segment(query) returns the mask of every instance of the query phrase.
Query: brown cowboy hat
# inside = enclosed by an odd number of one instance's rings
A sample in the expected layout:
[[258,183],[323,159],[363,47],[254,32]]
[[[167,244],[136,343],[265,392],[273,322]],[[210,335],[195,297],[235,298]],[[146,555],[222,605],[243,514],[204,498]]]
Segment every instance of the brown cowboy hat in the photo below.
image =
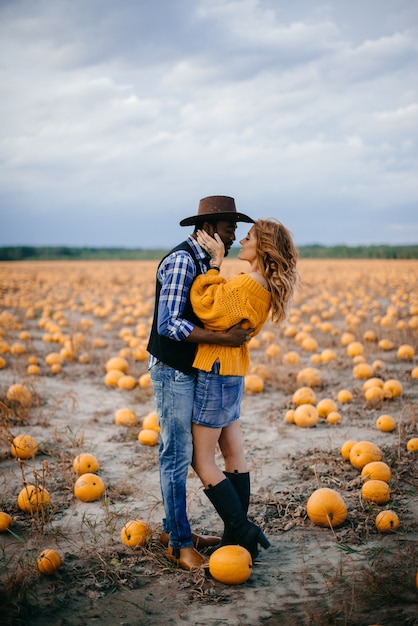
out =
[[186,218],[180,221],[180,226],[185,226],[194,225],[201,222],[208,221],[219,221],[224,220],[236,222],[244,222],[251,223],[255,222],[252,218],[242,213],[237,212],[236,209],[234,198],[226,196],[210,196],[200,200],[197,215]]

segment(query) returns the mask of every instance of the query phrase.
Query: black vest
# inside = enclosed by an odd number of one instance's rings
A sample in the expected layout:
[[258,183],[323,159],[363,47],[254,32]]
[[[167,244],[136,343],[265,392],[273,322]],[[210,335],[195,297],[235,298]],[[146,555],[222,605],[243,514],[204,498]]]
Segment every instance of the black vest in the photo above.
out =
[[[196,344],[183,341],[177,341],[158,333],[157,327],[158,309],[161,287],[161,283],[156,279],[155,304],[153,322],[150,335],[147,350],[159,360],[165,364],[184,373],[189,374],[194,371],[192,364],[194,360],[196,349]],[[200,265],[191,247],[187,241],[184,241],[170,251],[161,261],[159,265],[173,252],[182,250],[187,251],[191,255],[196,267],[196,276],[202,273],[200,267]],[[188,294],[182,317],[197,326],[204,327],[193,311],[190,299],[190,294]]]

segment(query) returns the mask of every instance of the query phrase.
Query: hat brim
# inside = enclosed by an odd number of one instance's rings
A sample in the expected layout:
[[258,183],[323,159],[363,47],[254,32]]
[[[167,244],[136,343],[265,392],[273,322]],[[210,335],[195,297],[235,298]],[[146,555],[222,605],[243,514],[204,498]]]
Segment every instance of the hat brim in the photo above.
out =
[[204,215],[198,215],[189,217],[184,219],[180,221],[180,226],[184,226],[195,225],[207,221],[211,222],[218,221],[228,221],[239,222],[254,223],[254,220],[250,217],[242,213],[236,212],[221,212],[217,213],[213,213]]

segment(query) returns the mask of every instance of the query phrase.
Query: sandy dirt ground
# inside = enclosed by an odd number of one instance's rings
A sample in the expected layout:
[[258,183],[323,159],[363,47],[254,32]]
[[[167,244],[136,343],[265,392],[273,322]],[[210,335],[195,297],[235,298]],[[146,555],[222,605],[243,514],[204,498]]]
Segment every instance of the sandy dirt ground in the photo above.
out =
[[[395,283],[380,283],[376,293],[365,290],[366,301],[376,304],[350,328],[360,342],[366,330],[374,329],[377,340],[364,343],[366,361],[380,367],[374,374],[383,380],[396,379],[402,384],[402,395],[369,407],[365,402],[362,379],[353,378],[353,361],[340,341],[348,326],[347,314],[361,305],[347,293],[347,276],[353,276],[352,266],[307,262],[301,268],[306,285],[294,305],[293,322],[319,342],[315,355],[332,348],[337,356],[330,362],[312,362],[312,352],[303,350],[286,331],[290,322],[278,329],[267,327],[276,337],[263,336],[251,351],[252,365],[266,365],[269,374],[262,393],[246,393],[242,408],[242,429],[253,482],[249,516],[263,528],[272,546],[260,552],[247,583],[228,586],[214,580],[206,569],[191,574],[177,569],[166,560],[159,539],[162,510],[158,474],[158,446],[143,446],[138,441],[141,419],[154,410],[152,388],[136,386],[131,392],[104,385],[105,362],[127,346],[120,329],[126,328],[126,318],[119,313],[103,331],[105,321],[86,307],[70,307],[71,293],[61,299],[61,309],[69,323],[61,332],[76,332],[81,319],[90,319],[93,325],[83,327],[91,358],[88,364],[66,358],[61,373],[53,375],[44,363],[45,355],[62,347],[45,342],[40,309],[34,317],[25,315],[33,303],[17,297],[23,286],[48,282],[42,272],[53,272],[48,292],[74,285],[73,264],[58,265],[0,264],[1,295],[0,340],[12,346],[23,329],[31,334],[24,354],[2,353],[7,365],[0,370],[1,432],[0,483],[0,509],[14,517],[10,532],[0,534],[1,622],[8,625],[54,626],[96,624],[105,626],[178,625],[254,626],[259,625],[418,625],[418,592],[415,581],[418,568],[418,497],[417,454],[406,451],[407,440],[418,435],[418,381],[410,375],[418,360],[399,360],[396,348],[405,342],[417,348],[417,330],[382,327],[376,314],[384,315],[399,279],[398,265],[376,266]],[[337,398],[338,390],[349,389],[354,397],[350,403],[338,405],[342,420],[333,426],[323,419],[313,428],[302,428],[284,422],[294,391],[301,386],[296,377],[303,367],[316,367],[322,382],[314,387],[317,398]],[[380,447],[392,472],[390,501],[382,506],[361,499],[361,472],[340,456],[341,445],[348,439],[373,441]],[[306,501],[316,488],[325,486],[338,490],[348,506],[347,520],[336,529],[316,527],[306,515]],[[99,473],[106,486],[106,496],[88,504],[74,498],[72,460],[79,452],[92,452],[100,461]],[[200,482],[191,469],[188,481],[188,513],[194,531],[221,534],[222,524],[204,494]],[[42,514],[26,514],[17,507],[17,496],[24,482],[45,484],[51,496],[51,507]],[[327,316],[334,330],[326,332],[312,316],[324,310],[312,294],[318,292],[318,269],[331,289],[345,305]],[[129,519],[145,519],[154,531],[148,546],[131,550],[120,541],[120,530]],[[10,438],[26,432],[39,441],[39,454],[22,463],[10,455]],[[41,576],[35,569],[36,556],[47,546],[58,550],[64,559],[61,568],[51,576]],[[374,523],[377,513],[388,508],[395,510],[401,521],[396,533],[379,534]],[[7,390],[13,383],[24,383],[32,392],[32,406],[25,409],[7,400]],[[115,411],[128,406],[138,415],[138,426],[128,428],[114,424]],[[391,414],[397,423],[394,432],[380,432],[374,424],[381,414]],[[100,279],[92,286],[88,279],[88,263],[78,272],[81,294],[100,288]],[[147,372],[146,362],[128,357],[129,370],[137,379]],[[26,373],[28,354],[39,356],[41,376],[31,376]],[[398,319],[410,320],[411,295],[398,308]],[[282,355],[295,350],[300,358],[298,365],[284,365]],[[104,274],[124,291],[124,283],[108,265]],[[381,336],[393,339],[393,350],[382,350],[377,343]],[[280,354],[269,358],[265,350],[272,342],[280,345]],[[406,263],[407,274],[417,281],[417,263]],[[128,264],[131,282],[144,264]],[[105,346],[91,349],[93,336],[105,337]],[[368,281],[371,266],[354,266]],[[39,310],[47,298],[42,292],[37,302]],[[328,293],[321,300],[331,306]],[[152,301],[152,289],[147,290],[147,300]],[[228,271],[236,271],[232,261]]]

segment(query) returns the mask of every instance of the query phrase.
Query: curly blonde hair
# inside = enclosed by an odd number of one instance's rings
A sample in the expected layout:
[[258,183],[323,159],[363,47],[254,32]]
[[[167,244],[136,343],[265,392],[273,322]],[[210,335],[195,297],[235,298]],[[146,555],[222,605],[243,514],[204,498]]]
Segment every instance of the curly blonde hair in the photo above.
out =
[[271,318],[273,322],[279,322],[285,319],[290,304],[295,290],[300,280],[297,268],[298,253],[289,230],[275,218],[257,219],[253,226],[256,237],[256,250],[259,268],[267,282],[271,293]]

